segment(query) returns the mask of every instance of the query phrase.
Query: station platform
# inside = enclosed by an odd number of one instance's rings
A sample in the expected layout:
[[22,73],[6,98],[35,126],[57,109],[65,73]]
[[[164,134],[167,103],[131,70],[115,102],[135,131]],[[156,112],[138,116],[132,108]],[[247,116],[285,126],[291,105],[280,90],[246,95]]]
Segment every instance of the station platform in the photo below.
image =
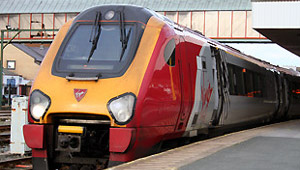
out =
[[237,132],[214,138],[197,142],[192,144],[177,148],[161,153],[140,159],[118,166],[110,168],[110,170],[146,170],[165,169],[176,170],[230,170],[300,170],[300,120],[291,120],[288,121]]

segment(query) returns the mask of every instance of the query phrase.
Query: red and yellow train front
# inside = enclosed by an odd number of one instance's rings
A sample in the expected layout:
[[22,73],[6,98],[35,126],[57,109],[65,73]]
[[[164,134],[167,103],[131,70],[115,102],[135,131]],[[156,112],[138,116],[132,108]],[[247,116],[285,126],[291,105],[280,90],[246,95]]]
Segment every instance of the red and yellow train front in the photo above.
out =
[[174,31],[163,22],[146,9],[132,6],[102,6],[89,9],[81,13],[73,20],[64,25],[58,33],[42,63],[40,70],[32,88],[29,107],[29,116],[30,124],[24,126],[24,134],[27,145],[32,148],[33,165],[35,169],[50,169],[75,166],[80,168],[85,167],[95,168],[106,166],[107,160],[121,162],[129,161],[145,155],[162,139],[167,139],[174,131],[176,125],[180,107],[179,76],[178,69],[167,64],[164,56],[165,48],[175,46],[176,37]]

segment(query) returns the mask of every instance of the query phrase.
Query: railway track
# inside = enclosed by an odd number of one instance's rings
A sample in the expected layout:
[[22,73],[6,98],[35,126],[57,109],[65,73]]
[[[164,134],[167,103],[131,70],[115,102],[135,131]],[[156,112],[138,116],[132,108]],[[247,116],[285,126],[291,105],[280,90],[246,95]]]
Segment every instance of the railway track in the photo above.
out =
[[1,161],[0,162],[0,169],[3,170],[30,170],[32,169],[31,156],[24,156],[26,157],[13,158],[9,158],[5,160]]
[[0,110],[0,144],[7,143],[9,143],[10,139],[11,119],[11,111],[9,110]]

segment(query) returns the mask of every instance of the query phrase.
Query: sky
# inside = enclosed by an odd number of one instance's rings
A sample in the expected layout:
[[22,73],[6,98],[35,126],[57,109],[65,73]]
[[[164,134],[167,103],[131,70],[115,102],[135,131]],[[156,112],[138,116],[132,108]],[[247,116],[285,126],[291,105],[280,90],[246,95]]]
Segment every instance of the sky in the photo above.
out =
[[293,66],[300,67],[300,57],[297,56],[274,43],[227,43],[227,45],[231,46],[239,50],[244,53],[260,59],[272,63],[270,64],[278,65],[282,67],[287,66]]

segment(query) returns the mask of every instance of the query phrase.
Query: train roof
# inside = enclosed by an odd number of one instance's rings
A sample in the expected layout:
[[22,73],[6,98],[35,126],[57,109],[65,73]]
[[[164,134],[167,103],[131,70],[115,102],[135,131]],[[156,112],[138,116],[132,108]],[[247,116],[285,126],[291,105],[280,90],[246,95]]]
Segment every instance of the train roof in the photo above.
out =
[[[220,45],[225,49],[222,49],[234,55],[235,56],[245,60],[253,63],[261,67],[263,67],[267,69],[268,70],[275,72],[279,72],[284,74],[288,74],[293,76],[297,76],[300,77],[300,73],[292,69],[288,69],[277,66],[272,64],[268,62],[246,54],[230,46],[222,44],[218,42],[219,46]],[[216,42],[218,41],[213,40],[212,41]]]
[[[189,28],[182,26],[176,23],[165,16],[158,13],[150,9],[134,5],[104,5],[100,6],[92,7],[82,12],[76,17],[74,21],[79,20],[84,20],[91,17],[95,13],[91,13],[92,11],[99,10],[103,11],[103,9],[105,14],[108,10],[112,10],[112,9],[117,11],[121,9],[128,12],[125,18],[134,19],[132,18],[137,19],[143,22],[143,23],[147,23],[149,19],[151,16],[155,16],[161,19],[167,23],[176,30],[181,31],[192,36],[197,36],[198,40],[200,36],[200,39],[203,41],[211,45],[223,50],[228,53],[234,55],[234,56],[247,61],[255,64],[268,70],[273,71],[279,72],[290,75],[295,76],[299,76],[300,78],[300,73],[296,71],[289,69],[288,69],[273,65],[266,61],[261,60],[249,55],[245,54],[238,50],[234,48],[211,39],[206,37],[201,32],[189,29]],[[144,15],[139,14],[142,12]],[[105,8],[110,7],[107,9]]]
[[95,6],[83,11],[74,19],[74,23],[79,20],[90,20],[95,18],[95,12],[101,12],[103,19],[105,19],[106,21],[106,16],[108,13],[109,12],[113,11],[112,18],[107,19],[108,20],[118,19],[119,15],[119,12],[123,12],[126,13],[126,19],[129,20],[134,20],[139,21],[145,24],[146,24],[151,16],[155,15],[155,12],[146,8],[140,7],[141,6],[129,5],[103,5],[99,6]]
[[227,45],[221,43],[215,40],[205,37],[205,35],[200,32],[196,30],[192,30],[184,26],[178,24],[172,21],[163,15],[157,14],[160,17],[165,21],[166,21],[177,30],[181,31],[185,31],[186,33],[192,35],[196,35],[199,39],[199,37],[205,42],[206,42],[211,45],[223,50],[228,53],[234,55],[234,56],[247,61],[255,64],[268,70],[275,72],[279,72],[281,73],[300,77],[300,72],[290,69],[283,68],[272,64],[268,62],[254,57],[250,55],[248,55],[244,53],[239,50]]

